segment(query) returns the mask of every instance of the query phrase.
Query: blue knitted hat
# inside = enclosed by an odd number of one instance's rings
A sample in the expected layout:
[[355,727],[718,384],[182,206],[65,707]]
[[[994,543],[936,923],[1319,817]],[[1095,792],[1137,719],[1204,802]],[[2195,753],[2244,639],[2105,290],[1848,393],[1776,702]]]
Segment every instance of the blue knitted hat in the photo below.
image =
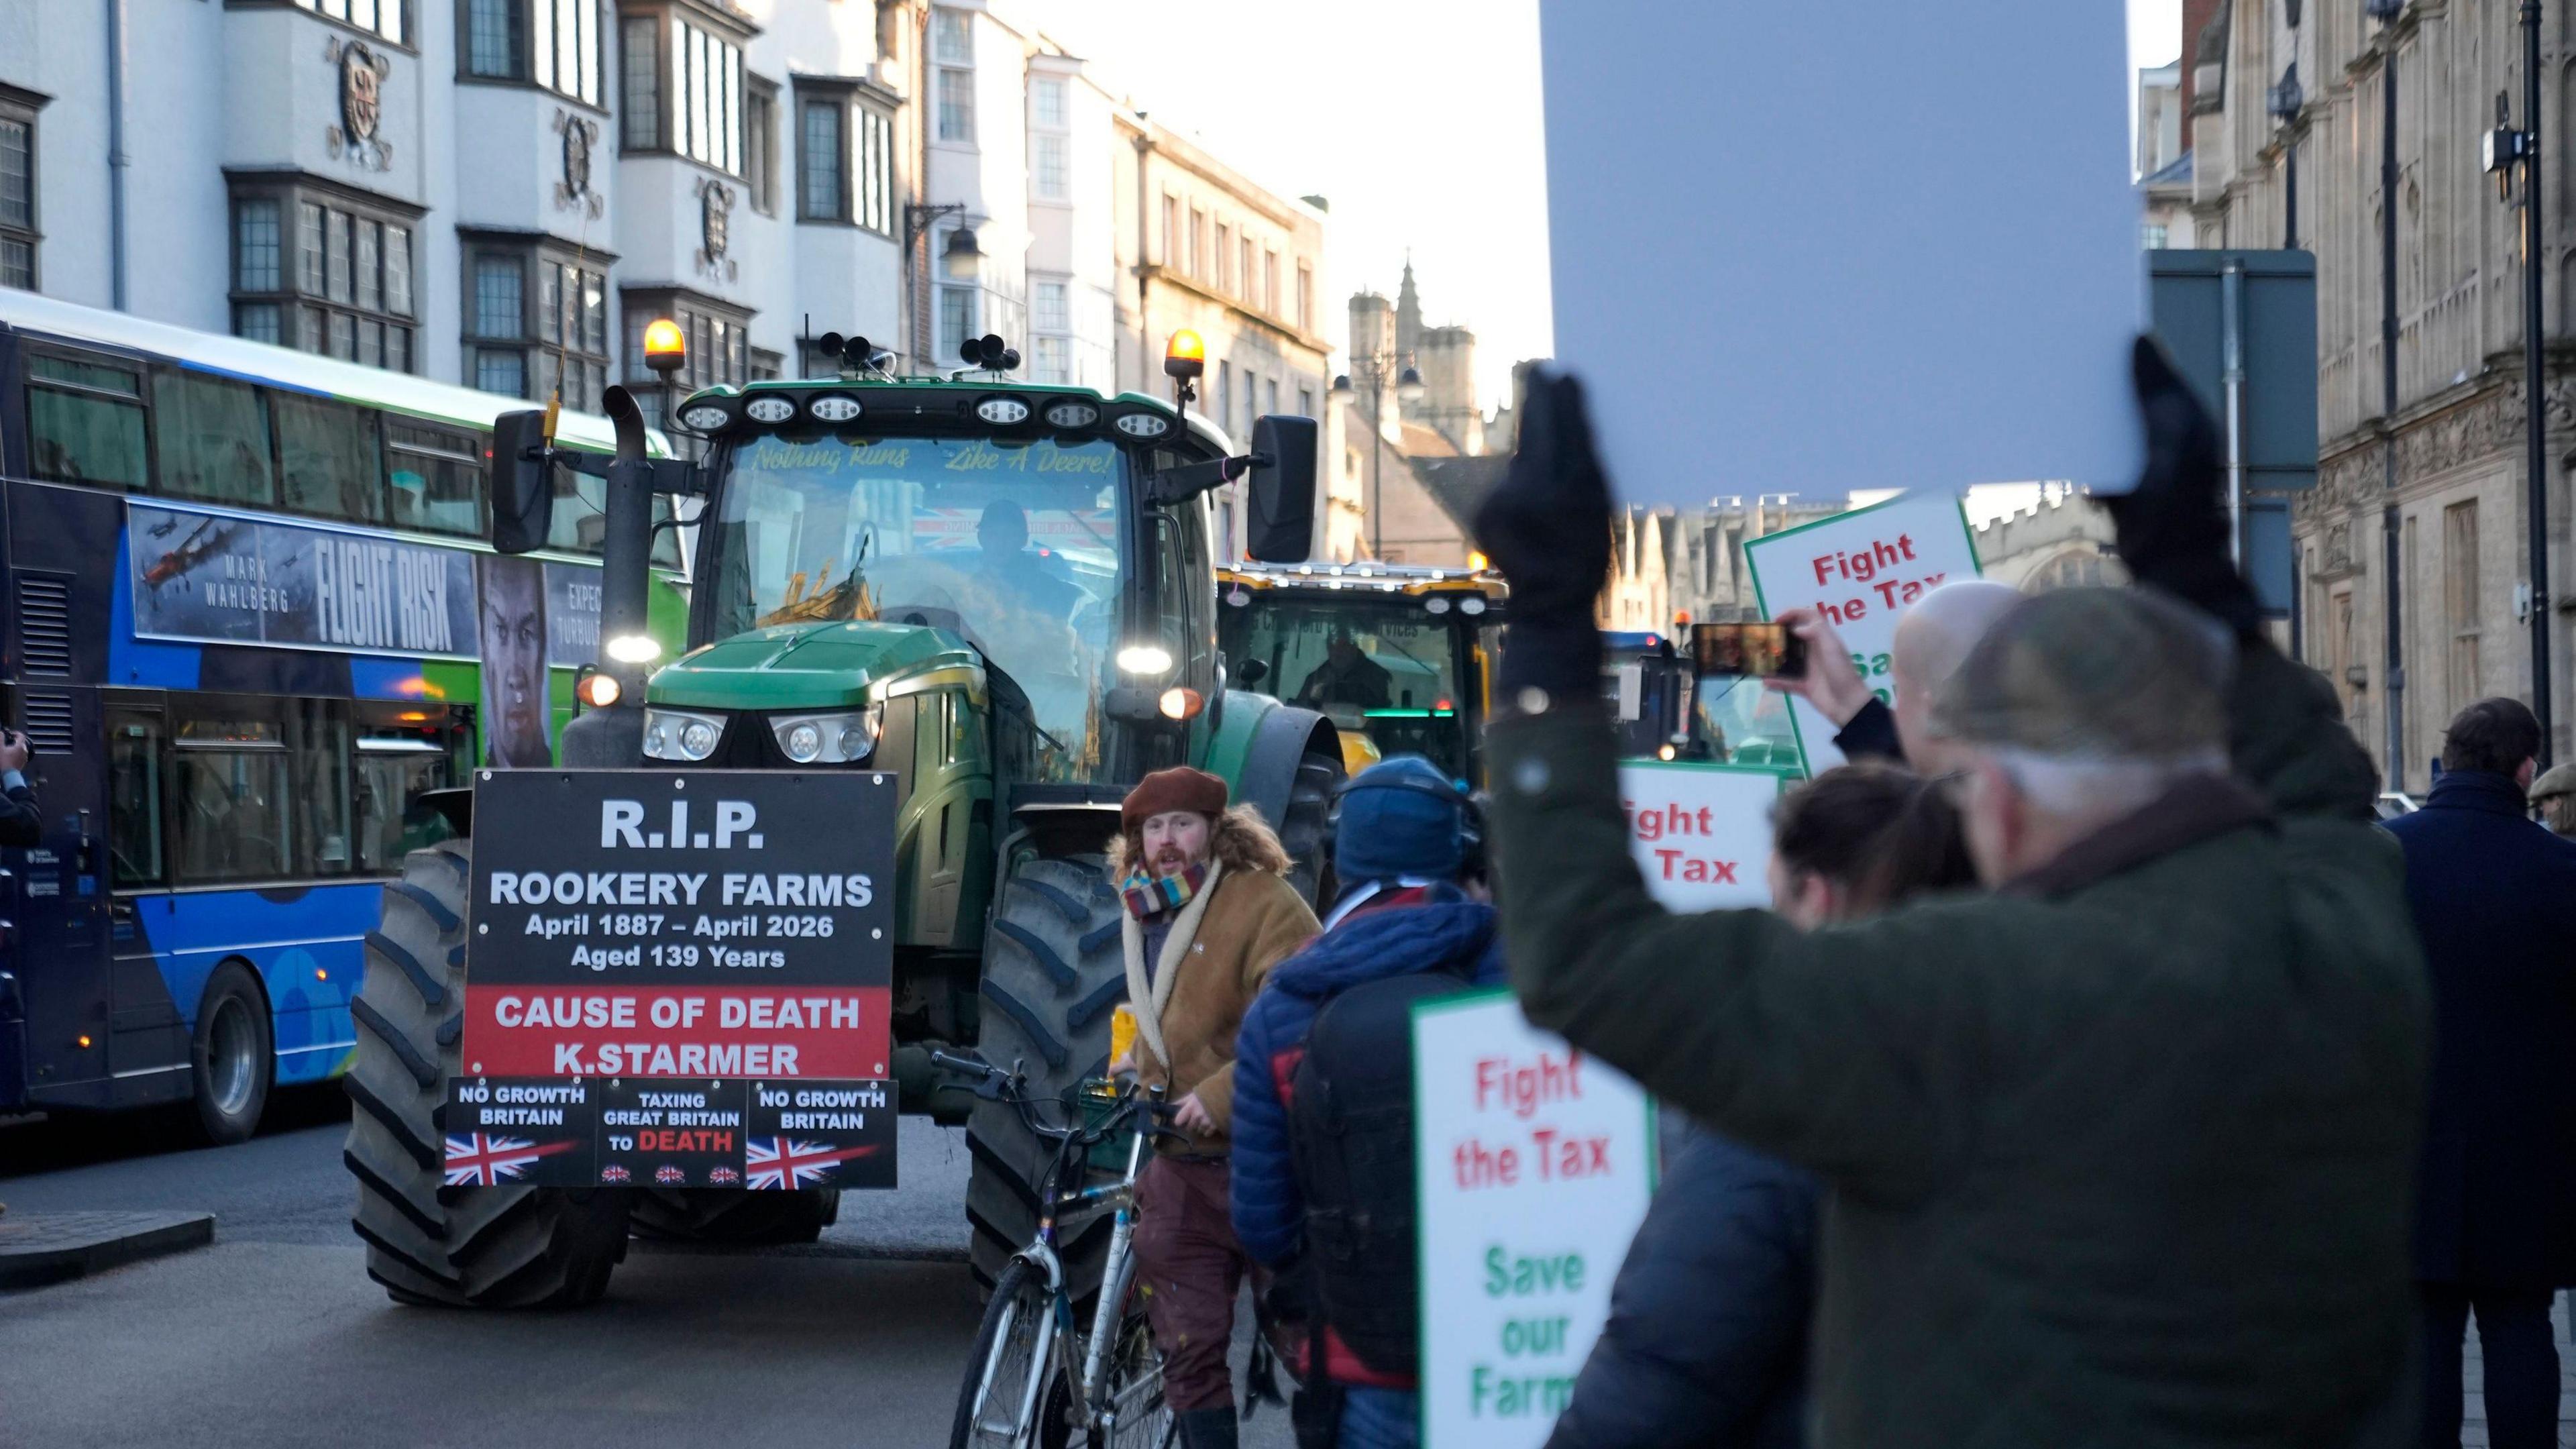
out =
[[1355,776],[1342,790],[1335,840],[1335,872],[1344,885],[1407,876],[1439,880],[1453,880],[1463,867],[1465,819],[1456,786],[1430,761],[1416,754],[1387,759]]

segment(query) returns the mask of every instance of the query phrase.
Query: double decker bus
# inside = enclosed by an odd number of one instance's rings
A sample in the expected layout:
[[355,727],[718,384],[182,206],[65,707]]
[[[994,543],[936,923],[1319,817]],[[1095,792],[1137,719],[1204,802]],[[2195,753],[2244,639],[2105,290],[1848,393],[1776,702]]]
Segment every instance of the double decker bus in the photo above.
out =
[[[340,1075],[355,1048],[351,1010],[382,889],[408,852],[449,833],[428,792],[464,784],[474,764],[547,765],[582,667],[596,659],[600,480],[563,469],[549,550],[508,560],[488,548],[488,429],[516,399],[0,289],[0,718],[29,737],[44,834],[34,849],[0,851],[0,1110],[105,1110],[192,1101],[208,1138],[223,1143],[250,1135],[273,1087]],[[654,633],[676,641],[685,615],[679,539],[662,532]],[[558,440],[605,455],[614,445],[605,419],[564,414]]]

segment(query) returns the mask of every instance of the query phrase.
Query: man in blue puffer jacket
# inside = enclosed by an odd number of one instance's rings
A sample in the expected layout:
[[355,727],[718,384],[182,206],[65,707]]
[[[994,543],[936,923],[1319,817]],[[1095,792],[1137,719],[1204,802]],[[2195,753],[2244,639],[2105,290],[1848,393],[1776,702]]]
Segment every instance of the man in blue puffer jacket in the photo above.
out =
[[[1351,988],[1397,976],[1438,971],[1453,975],[1459,989],[1505,982],[1495,913],[1481,886],[1481,820],[1473,803],[1424,758],[1402,755],[1369,768],[1344,786],[1336,825],[1335,868],[1346,887],[1316,940],[1275,968],[1245,1019],[1237,1045],[1231,1212],[1238,1238],[1251,1257],[1275,1269],[1295,1264],[1307,1242],[1307,1191],[1298,1179],[1292,1146],[1293,1085],[1318,1013]],[[1336,1443],[1344,1449],[1411,1449],[1417,1434],[1416,1383],[1410,1375],[1371,1367],[1329,1326],[1322,1334],[1328,1381],[1342,1397]],[[1312,1390],[1318,1376],[1299,1373]]]

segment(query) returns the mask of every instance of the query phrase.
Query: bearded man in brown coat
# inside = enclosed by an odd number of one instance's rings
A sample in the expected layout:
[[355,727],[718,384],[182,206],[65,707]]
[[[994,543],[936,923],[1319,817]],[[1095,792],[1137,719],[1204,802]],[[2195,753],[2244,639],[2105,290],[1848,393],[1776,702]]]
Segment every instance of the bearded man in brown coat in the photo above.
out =
[[1148,775],[1123,802],[1121,832],[1110,853],[1111,877],[1124,881],[1122,930],[1129,995],[1138,1024],[1133,1056],[1113,1066],[1165,1089],[1192,1151],[1159,1151],[1136,1185],[1139,1219],[1134,1248],[1156,1338],[1165,1355],[1166,1392],[1188,1449],[1232,1448],[1238,1440],[1228,1358],[1235,1302],[1250,1263],[1231,1229],[1228,1162],[1235,1045],[1241,1022],[1271,969],[1317,933],[1319,923],[1285,877],[1292,863],[1276,835],[1250,806],[1229,807],[1225,781],[1183,766]]

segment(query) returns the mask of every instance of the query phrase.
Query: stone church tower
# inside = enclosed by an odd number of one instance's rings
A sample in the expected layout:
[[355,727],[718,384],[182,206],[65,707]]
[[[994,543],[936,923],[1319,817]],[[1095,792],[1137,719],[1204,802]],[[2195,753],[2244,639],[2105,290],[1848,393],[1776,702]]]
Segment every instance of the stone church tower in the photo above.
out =
[[[1403,421],[1423,424],[1439,432],[1462,456],[1483,453],[1483,416],[1476,397],[1474,333],[1463,326],[1425,326],[1419,288],[1409,258],[1404,267],[1391,325],[1397,373],[1409,365],[1421,371],[1425,395],[1400,406]],[[1383,309],[1383,299],[1366,294],[1353,299],[1353,345],[1356,352],[1364,335],[1361,306],[1364,299]]]

